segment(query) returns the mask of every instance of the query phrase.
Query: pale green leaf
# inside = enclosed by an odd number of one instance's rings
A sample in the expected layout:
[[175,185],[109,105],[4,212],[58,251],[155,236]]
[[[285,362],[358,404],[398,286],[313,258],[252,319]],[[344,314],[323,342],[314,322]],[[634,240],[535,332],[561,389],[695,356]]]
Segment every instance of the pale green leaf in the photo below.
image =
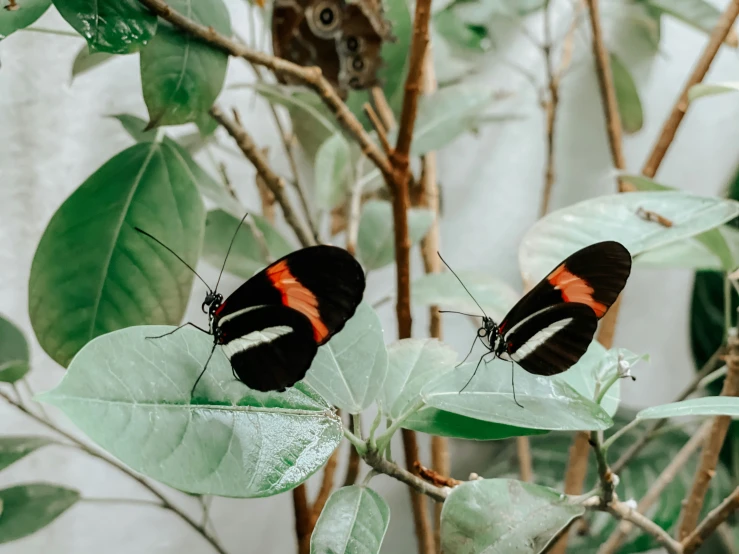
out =
[[379,554],[383,539],[389,523],[390,509],[382,497],[371,489],[359,486],[345,486],[332,493],[322,511],[311,536],[311,554]]
[[[603,408],[581,395],[569,385],[557,379],[535,376],[506,361],[494,358],[488,363],[480,363],[477,374],[470,380],[478,362],[467,363],[433,381],[422,390],[422,397],[428,405],[450,412],[485,421],[533,429],[552,430],[593,430],[606,429],[612,425],[612,420]],[[516,400],[523,405],[523,409],[514,402],[511,381],[511,371],[514,371]]]
[[733,397],[728,397],[719,396],[715,397],[709,397],[695,398],[663,405],[651,407],[640,411],[637,415],[637,419],[659,419],[672,417],[695,416],[715,416],[722,415],[726,416],[739,417],[739,398]]
[[638,90],[628,69],[623,63],[618,56],[611,52],[610,56],[611,68],[618,107],[623,129],[625,133],[634,133],[642,129],[643,123],[643,112]]
[[442,549],[449,554],[540,554],[565,530],[574,519],[584,514],[585,509],[565,496],[549,488],[510,479],[483,479],[466,482],[452,489],[443,506],[441,518]]
[[[717,25],[721,17],[722,13],[713,3],[707,0],[646,0],[647,5],[688,25],[707,34],[711,34]],[[739,42],[735,31],[730,30],[723,42],[727,45],[736,48]]]
[[[700,196],[676,191],[658,192],[636,192],[598,197],[581,202],[553,212],[541,219],[531,227],[522,240],[519,250],[519,261],[524,282],[532,285],[555,267],[568,256],[581,248],[602,240],[615,240],[623,244],[630,252],[632,256],[694,236],[716,227],[739,215],[739,203],[732,200]],[[673,225],[669,228],[636,215],[639,209],[652,211],[672,221]]]
[[[93,340],[75,357],[60,384],[54,389],[40,396],[40,400],[56,405],[85,433],[101,447],[136,471],[186,492],[235,497],[259,497],[273,495],[294,488],[322,466],[342,438],[341,420],[317,393],[302,383],[282,393],[262,393],[250,390],[233,377],[231,366],[222,352],[216,352],[191,399],[191,390],[212,348],[213,338],[189,327],[160,339],[146,339],[171,331],[172,327],[142,326],[116,331]],[[265,366],[253,371],[270,371]]]
[[7,436],[5,437],[0,437],[0,470],[2,470],[26,456],[43,447],[55,443],[51,439],[41,436]]
[[388,356],[384,341],[382,327],[378,316],[368,304],[361,302],[353,316],[346,324],[344,328],[325,345],[319,349],[306,377],[306,382],[314,388],[330,403],[350,413],[359,413],[370,406],[382,389],[388,370]]
[[700,83],[692,86],[688,92],[688,97],[689,101],[706,96],[711,96],[721,94],[728,92],[735,92],[739,91],[739,82],[734,81],[732,82]]
[[349,144],[341,132],[336,132],[320,146],[316,155],[314,172],[316,203],[319,208],[326,210],[330,210],[341,203],[347,194],[348,184],[351,178],[351,156]]
[[[360,261],[368,270],[380,268],[393,262],[395,258],[395,253],[393,229],[393,209],[390,203],[386,201],[372,200],[364,204],[359,226],[357,244],[357,256]],[[419,208],[410,208],[408,212],[409,237],[412,244],[418,243],[427,232],[434,220],[434,214],[431,210]]]

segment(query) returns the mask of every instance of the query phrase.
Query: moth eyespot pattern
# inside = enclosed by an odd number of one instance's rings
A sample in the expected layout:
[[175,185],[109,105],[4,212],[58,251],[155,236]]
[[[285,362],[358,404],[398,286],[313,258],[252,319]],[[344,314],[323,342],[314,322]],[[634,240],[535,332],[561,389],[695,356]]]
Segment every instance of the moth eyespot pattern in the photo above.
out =
[[346,45],[347,49],[351,52],[356,52],[359,48],[359,40],[354,36],[349,36],[346,40]]
[[349,79],[348,85],[352,88],[359,88],[360,84],[359,78],[357,77],[353,77]]
[[335,18],[334,12],[331,8],[327,7],[322,9],[319,15],[320,22],[327,26],[332,24]]
[[361,71],[364,67],[364,63],[362,59],[363,58],[356,56],[352,61],[352,68],[357,71]]

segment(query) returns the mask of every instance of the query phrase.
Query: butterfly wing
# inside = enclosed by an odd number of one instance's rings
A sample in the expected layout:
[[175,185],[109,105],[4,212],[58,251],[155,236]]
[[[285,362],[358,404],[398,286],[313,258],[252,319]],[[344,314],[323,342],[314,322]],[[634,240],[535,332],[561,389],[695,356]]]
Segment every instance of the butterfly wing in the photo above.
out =
[[313,328],[308,318],[296,310],[280,305],[267,305],[247,308],[224,317],[219,322],[219,341],[226,356],[230,362],[235,376],[250,388],[259,391],[282,391],[303,379],[312,362],[317,350],[317,345],[313,337]]
[[561,303],[546,308],[526,318],[514,326],[502,338],[507,351],[500,358],[512,360],[529,372],[538,375],[550,376],[566,371],[580,359],[591,343],[597,326],[598,318],[591,308],[586,305],[577,303]]
[[227,316],[249,307],[265,305],[282,305],[297,311],[309,319],[312,329],[310,335],[318,346],[322,345],[343,328],[347,320],[352,317],[362,298],[365,286],[364,273],[359,263],[344,249],[332,246],[320,245],[299,250],[280,259],[252,277],[227,298],[215,314],[217,323]]
[[549,306],[561,303],[579,303],[589,306],[600,320],[615,301],[622,290],[630,273],[632,260],[630,253],[623,245],[614,241],[604,241],[586,247],[572,254],[555,268],[511,309],[499,326],[502,334],[519,322]]

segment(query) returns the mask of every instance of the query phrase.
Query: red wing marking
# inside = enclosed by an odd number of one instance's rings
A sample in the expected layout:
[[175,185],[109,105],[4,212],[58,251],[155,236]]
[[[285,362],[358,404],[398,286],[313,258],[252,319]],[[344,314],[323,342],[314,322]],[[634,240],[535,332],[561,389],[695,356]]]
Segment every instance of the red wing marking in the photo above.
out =
[[321,319],[318,309],[318,301],[315,295],[307,288],[303,286],[291,272],[286,261],[283,260],[268,269],[266,274],[274,287],[281,293],[283,304],[302,313],[309,318],[313,328],[315,342],[321,344],[328,337],[329,331]]
[[594,300],[593,295],[594,289],[583,279],[567,270],[564,264],[560,264],[547,278],[550,284],[557,290],[561,291],[562,299],[566,302],[580,303],[589,306],[595,313],[599,319],[607,312],[607,307],[601,303]]

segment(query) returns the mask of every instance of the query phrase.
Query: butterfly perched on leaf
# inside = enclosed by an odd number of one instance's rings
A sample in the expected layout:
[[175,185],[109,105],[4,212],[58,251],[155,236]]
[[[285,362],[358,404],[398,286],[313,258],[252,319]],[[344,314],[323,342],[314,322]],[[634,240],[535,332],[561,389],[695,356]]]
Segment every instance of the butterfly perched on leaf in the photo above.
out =
[[[244,283],[226,299],[217,291],[220,277],[214,289],[209,288],[201,308],[209,317],[209,330],[203,329],[189,322],[169,333],[188,325],[213,336],[213,347],[200,375],[193,386],[193,392],[206,369],[216,347],[221,346],[231,365],[234,376],[248,387],[258,391],[283,391],[304,378],[316,354],[318,348],[339,332],[353,315],[362,299],[365,287],[365,274],[355,258],[342,248],[326,245],[318,245],[297,250],[272,263]],[[179,256],[151,235],[137,228],[139,232],[151,238],[182,260]]]
[[531,374],[547,376],[559,374],[570,368],[583,356],[593,339],[599,319],[604,316],[623,290],[631,271],[632,257],[623,245],[614,241],[603,241],[586,247],[570,255],[515,304],[499,324],[484,314],[482,325],[478,330],[475,342],[479,339],[492,355],[500,359],[513,361]]

